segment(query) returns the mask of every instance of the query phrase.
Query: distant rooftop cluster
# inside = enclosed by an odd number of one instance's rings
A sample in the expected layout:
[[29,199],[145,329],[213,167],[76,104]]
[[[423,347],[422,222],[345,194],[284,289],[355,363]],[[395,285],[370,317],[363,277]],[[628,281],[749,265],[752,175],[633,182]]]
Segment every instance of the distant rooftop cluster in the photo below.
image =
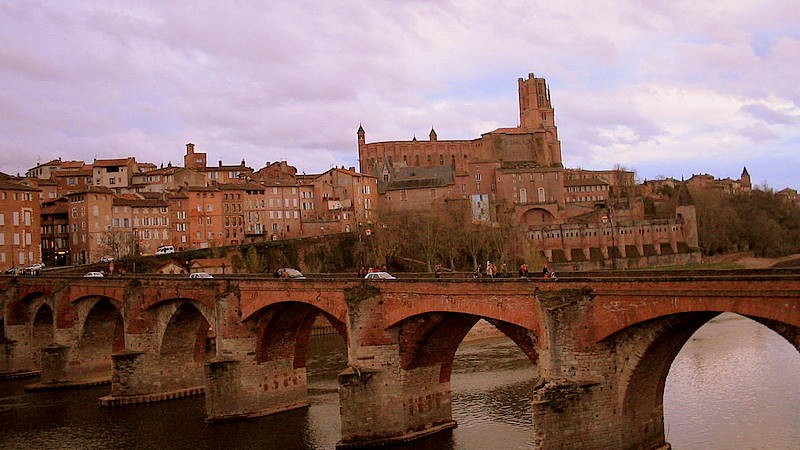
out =
[[[134,156],[85,162],[56,159],[31,167],[22,178],[5,175],[0,179],[2,195],[24,203],[3,204],[0,223],[29,228],[0,233],[0,266],[11,266],[42,260],[50,264],[87,263],[106,257],[153,253],[165,245],[179,250],[367,230],[381,221],[378,212],[387,215],[428,212],[460,204],[467,221],[492,228],[505,223],[528,251],[541,252],[549,261],[597,265],[614,258],[643,258],[685,252],[697,247],[696,227],[689,203],[666,218],[646,214],[643,198],[659,199],[658,186],[684,184],[672,179],[636,183],[633,172],[624,169],[590,170],[564,167],[550,91],[544,79],[532,75],[518,80],[520,117],[518,126],[498,128],[471,140],[441,140],[432,127],[427,140],[367,142],[365,129],[360,125],[356,133],[360,168],[333,168],[321,174],[298,175],[296,168],[285,161],[270,162],[256,171],[243,160],[235,164],[208,165],[207,154],[187,142],[181,167],[137,161]],[[746,168],[739,180],[717,179],[710,175],[695,175],[685,183],[736,193],[752,189]]]

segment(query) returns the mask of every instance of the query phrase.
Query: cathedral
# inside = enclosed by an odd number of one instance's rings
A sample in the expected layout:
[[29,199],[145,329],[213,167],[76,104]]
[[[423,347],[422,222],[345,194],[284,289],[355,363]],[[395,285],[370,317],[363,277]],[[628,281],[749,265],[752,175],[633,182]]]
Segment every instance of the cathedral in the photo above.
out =
[[467,203],[473,223],[495,226],[504,221],[527,247],[541,253],[551,263],[567,269],[588,270],[603,268],[640,267],[691,262],[699,258],[694,208],[690,205],[677,206],[674,217],[645,217],[641,186],[636,185],[633,172],[622,170],[589,170],[565,168],[549,89],[545,80],[531,74],[518,80],[519,104],[519,123],[517,127],[497,128],[471,140],[439,140],[435,130],[431,129],[427,140],[368,142],[362,126],[357,130],[360,171],[378,178],[379,203],[387,214],[428,211],[446,202],[461,201]]

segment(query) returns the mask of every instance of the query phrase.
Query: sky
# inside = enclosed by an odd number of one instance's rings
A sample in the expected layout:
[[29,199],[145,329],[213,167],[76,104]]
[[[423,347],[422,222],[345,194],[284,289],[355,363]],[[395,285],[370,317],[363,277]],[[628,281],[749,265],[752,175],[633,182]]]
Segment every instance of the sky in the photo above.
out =
[[208,154],[209,165],[242,161],[257,170],[269,162],[285,160],[302,172],[318,173],[335,166],[357,166],[356,128],[365,127],[367,142],[426,138],[432,126],[440,139],[474,139],[495,128],[519,125],[517,79],[533,73],[549,82],[565,166],[605,170],[619,165],[635,171],[640,180],[708,173],[720,178],[738,178],[746,165],[754,184],[800,189],[800,8],[795,0],[511,1],[229,1],[34,1],[0,0],[0,171],[14,174],[54,158],[86,160],[135,156],[138,161],[181,164],[187,141]]

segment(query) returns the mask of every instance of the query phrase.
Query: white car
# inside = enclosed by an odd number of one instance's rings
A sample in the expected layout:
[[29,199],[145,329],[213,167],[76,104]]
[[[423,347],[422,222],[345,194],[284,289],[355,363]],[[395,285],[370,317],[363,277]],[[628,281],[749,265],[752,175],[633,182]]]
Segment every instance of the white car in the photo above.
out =
[[101,272],[88,272],[83,276],[86,277],[91,277],[89,278],[98,277],[104,277],[104,274]]
[[366,274],[365,279],[395,279],[397,278],[387,272],[371,272]]
[[175,253],[175,250],[173,246],[169,245],[165,246],[160,246],[155,253],[157,255],[161,255]]
[[198,272],[194,273],[190,273],[189,278],[194,279],[210,279],[214,278],[211,274],[203,272]]
[[115,258],[112,256],[104,256],[99,259],[99,262],[104,263],[106,263],[114,261]]
[[277,269],[274,275],[278,278],[299,279],[303,279],[307,278],[298,270],[293,268],[281,268]]
[[38,264],[33,264],[23,269],[23,273],[28,274],[39,274],[45,266],[43,263],[36,263]]

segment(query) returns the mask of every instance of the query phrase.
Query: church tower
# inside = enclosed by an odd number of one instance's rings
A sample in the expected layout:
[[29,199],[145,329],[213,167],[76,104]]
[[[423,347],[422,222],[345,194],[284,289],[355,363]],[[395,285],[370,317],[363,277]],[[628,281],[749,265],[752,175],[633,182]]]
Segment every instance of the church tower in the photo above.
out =
[[742,190],[747,191],[751,191],[752,187],[751,182],[751,178],[746,168],[745,166],[740,177],[740,184],[742,188]]
[[551,103],[550,92],[545,79],[536,77],[530,72],[527,79],[519,78],[518,83],[520,118],[519,128],[529,131],[544,131],[547,145],[549,150],[551,163],[555,166],[562,166],[560,142],[558,138],[554,115],[554,110]]
[[537,78],[530,72],[528,79],[518,78],[520,117],[520,127],[528,129],[542,129],[555,128],[554,112],[551,102],[549,89],[544,78]]

